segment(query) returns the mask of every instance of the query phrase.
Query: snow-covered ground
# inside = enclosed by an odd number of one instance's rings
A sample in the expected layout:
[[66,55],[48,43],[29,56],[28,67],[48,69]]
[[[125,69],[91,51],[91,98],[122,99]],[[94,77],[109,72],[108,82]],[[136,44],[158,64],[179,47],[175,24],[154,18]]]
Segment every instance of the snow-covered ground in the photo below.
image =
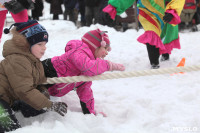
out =
[[[75,91],[72,91],[61,98],[52,97],[52,100],[63,101],[68,104],[68,112],[66,116],[62,117],[56,113],[50,112],[31,118],[24,118],[20,113],[16,113],[16,115],[23,128],[18,129],[12,133],[66,133],[74,133],[185,133],[190,132],[195,133],[200,132],[200,71],[194,72],[187,72],[183,74],[174,75],[168,74],[153,76],[134,77],[130,78],[96,81],[93,82],[92,88],[94,93],[96,112],[104,112],[108,117],[104,117],[101,115],[83,115],[81,111],[80,103]],[[50,36],[45,55],[42,59],[50,58],[64,53],[64,47],[69,40],[76,39],[80,39],[83,34],[90,30],[98,28],[108,31],[111,42],[112,50],[105,59],[124,64],[127,72],[139,70],[146,70],[150,69],[146,46],[137,42],[137,38],[145,31],[141,29],[137,32],[136,30],[130,29],[125,32],[119,32],[112,28],[100,25],[92,25],[89,27],[81,27],[78,30],[72,22],[60,20],[54,21],[50,20],[46,8],[45,13],[47,20],[43,20],[39,21],[47,30]],[[173,50],[169,61],[164,62],[160,62],[161,68],[175,67],[184,56],[186,58],[186,62],[185,66],[196,65],[200,64],[200,32],[189,32],[185,33],[180,33],[181,50]],[[2,51],[2,46],[4,41],[12,36],[3,34],[2,41],[0,48]],[[1,52],[0,54],[0,60],[3,59]],[[50,5],[44,4],[47,8]]]

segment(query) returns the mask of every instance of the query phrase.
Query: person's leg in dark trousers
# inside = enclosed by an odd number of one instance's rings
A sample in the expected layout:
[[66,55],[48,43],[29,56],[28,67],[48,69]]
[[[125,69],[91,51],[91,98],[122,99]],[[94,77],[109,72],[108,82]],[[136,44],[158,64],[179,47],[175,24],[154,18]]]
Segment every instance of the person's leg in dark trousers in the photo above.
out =
[[84,0],[79,0],[79,11],[81,15],[81,26],[85,26],[86,25],[85,14],[85,5]]
[[65,10],[63,14],[64,18],[64,20],[68,20],[69,10],[66,4],[64,4]]
[[75,23],[76,26],[76,18],[75,20],[76,16],[76,9],[74,8],[75,9],[71,9],[69,12],[69,20]]
[[15,101],[12,106],[12,109],[15,111],[21,111],[22,115],[25,117],[31,117],[39,115],[45,113],[46,111],[42,109],[43,110],[37,110],[32,107],[24,102],[19,100],[17,101]]
[[59,19],[59,15],[57,14],[53,14],[53,20],[58,20]]
[[21,127],[21,126],[15,116],[14,113],[10,107],[8,103],[1,99],[0,100],[0,133],[2,133],[12,131],[17,129]]
[[86,22],[86,26],[91,26],[89,25],[93,24],[93,12],[92,7],[90,7],[86,6],[85,9],[85,16]]
[[95,6],[97,7],[93,7],[94,15],[94,24],[98,23],[99,12],[100,8],[99,6]]
[[160,67],[159,64],[159,56],[160,56],[159,52],[159,48],[155,48],[157,47],[151,45],[147,43],[146,46],[147,46],[147,50],[150,62],[152,70],[153,69],[158,69]]

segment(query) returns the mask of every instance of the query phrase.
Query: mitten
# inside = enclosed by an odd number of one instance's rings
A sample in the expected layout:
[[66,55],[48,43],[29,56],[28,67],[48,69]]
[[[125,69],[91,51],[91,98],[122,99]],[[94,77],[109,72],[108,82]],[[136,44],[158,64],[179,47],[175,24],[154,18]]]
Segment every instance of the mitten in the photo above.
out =
[[62,116],[64,116],[67,112],[67,104],[63,102],[53,102],[52,105],[48,110],[56,112]]
[[15,14],[19,13],[20,12],[25,9],[21,4],[20,2],[19,4],[19,2],[15,0],[10,0],[12,1],[6,2],[4,4],[5,8],[9,11]]
[[120,71],[124,71],[125,69],[124,65],[122,64],[115,63],[108,61],[110,67],[109,71],[114,71],[115,70]]
[[168,23],[173,19],[173,15],[170,13],[165,13],[165,16],[163,18],[164,22]]
[[17,0],[24,8],[29,9],[33,9],[34,8],[34,4],[32,0]]
[[112,25],[113,21],[113,18],[112,20],[108,13],[101,11],[99,14],[99,19],[102,25],[103,24]]

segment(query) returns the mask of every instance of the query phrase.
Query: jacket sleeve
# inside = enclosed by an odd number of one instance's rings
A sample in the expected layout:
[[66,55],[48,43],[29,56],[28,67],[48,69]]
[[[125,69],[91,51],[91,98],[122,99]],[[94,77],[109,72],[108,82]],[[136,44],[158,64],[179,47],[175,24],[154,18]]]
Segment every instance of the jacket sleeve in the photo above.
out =
[[123,12],[131,6],[132,6],[135,1],[136,0],[109,0],[108,3],[109,4],[116,8],[117,14],[118,15],[122,14]]
[[46,107],[50,107],[52,103],[41,93],[35,88],[34,87],[34,79],[32,75],[32,65],[30,61],[25,57],[18,55],[17,56],[13,56],[7,57],[11,59],[8,59],[3,62],[4,70],[11,86],[12,91],[13,91],[18,98],[31,106],[36,109],[39,110]]
[[107,61],[105,60],[101,60],[103,59],[98,58],[94,60],[93,60],[89,57],[88,56],[84,51],[76,51],[72,57],[74,59],[72,59],[75,66],[80,70],[82,75],[91,76],[93,76],[101,74],[105,72],[105,71],[109,71],[109,65]]
[[184,5],[185,4],[185,0],[171,0],[166,6],[166,10],[175,10],[178,16],[180,16],[181,13]]
[[170,24],[175,25],[179,24],[181,22],[180,15],[182,11],[185,1],[186,0],[172,0],[166,5],[166,9],[165,12],[168,13],[172,14],[173,16],[172,21],[171,19]]

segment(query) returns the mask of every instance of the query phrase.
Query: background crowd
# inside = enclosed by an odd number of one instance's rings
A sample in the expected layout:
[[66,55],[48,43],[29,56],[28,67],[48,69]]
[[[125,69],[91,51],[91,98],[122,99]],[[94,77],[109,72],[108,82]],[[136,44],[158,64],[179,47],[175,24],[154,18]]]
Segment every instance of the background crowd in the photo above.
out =
[[[52,16],[51,20],[57,20],[62,19],[74,22],[74,24],[78,27],[87,26],[98,23],[103,25],[107,25],[111,27],[113,27],[118,30],[124,31],[129,28],[141,28],[141,24],[135,25],[136,20],[137,22],[137,17],[136,15],[137,13],[134,5],[127,9],[126,14],[127,16],[124,17],[118,16],[114,19],[116,20],[111,20],[107,13],[105,13],[101,10],[108,5],[108,0],[35,0],[34,7],[35,8],[28,11],[29,19],[33,19],[38,20],[43,17],[44,2],[46,2],[50,4],[50,8],[49,12]],[[200,1],[198,0],[186,0],[186,1],[181,17],[182,22],[179,26],[179,30],[187,29],[191,29],[192,31],[196,31],[198,30],[196,25],[200,23]]]
[[[124,28],[124,30],[128,28],[127,26],[129,23],[133,23],[133,21],[137,21],[132,17],[136,14],[134,11],[134,6],[131,6],[128,10],[127,14],[126,19],[122,18],[119,15],[113,22],[108,15],[101,11],[108,4],[108,0],[36,0],[35,3],[35,9],[32,10],[31,18],[39,20],[40,19],[38,18],[42,16],[42,12],[44,7],[43,2],[46,2],[50,4],[50,12],[53,16],[52,19],[54,20],[58,20],[60,15],[63,15],[63,19],[71,21],[75,23],[78,27],[83,26],[91,26],[89,25],[98,23],[103,25],[107,25],[111,27],[115,27],[116,28],[120,26]],[[196,25],[200,23],[200,4],[199,0],[186,0],[186,4],[185,4],[181,18],[182,22],[179,27],[181,29],[188,28],[192,28],[193,31],[196,31],[197,29]],[[79,18],[80,15],[80,20]]]
[[78,18],[80,13],[80,26],[89,26],[92,24],[100,23],[101,24],[106,25],[113,26],[114,22],[110,21],[106,21],[106,19],[105,17],[109,18],[106,14],[102,12],[102,10],[107,4],[108,0],[35,0],[35,9],[33,10],[31,15],[30,18],[38,20],[42,16],[42,12],[44,8],[44,2],[46,2],[50,4],[50,14],[54,15],[53,16],[52,20],[58,20],[60,15],[63,15],[63,19],[71,21],[77,24]]

